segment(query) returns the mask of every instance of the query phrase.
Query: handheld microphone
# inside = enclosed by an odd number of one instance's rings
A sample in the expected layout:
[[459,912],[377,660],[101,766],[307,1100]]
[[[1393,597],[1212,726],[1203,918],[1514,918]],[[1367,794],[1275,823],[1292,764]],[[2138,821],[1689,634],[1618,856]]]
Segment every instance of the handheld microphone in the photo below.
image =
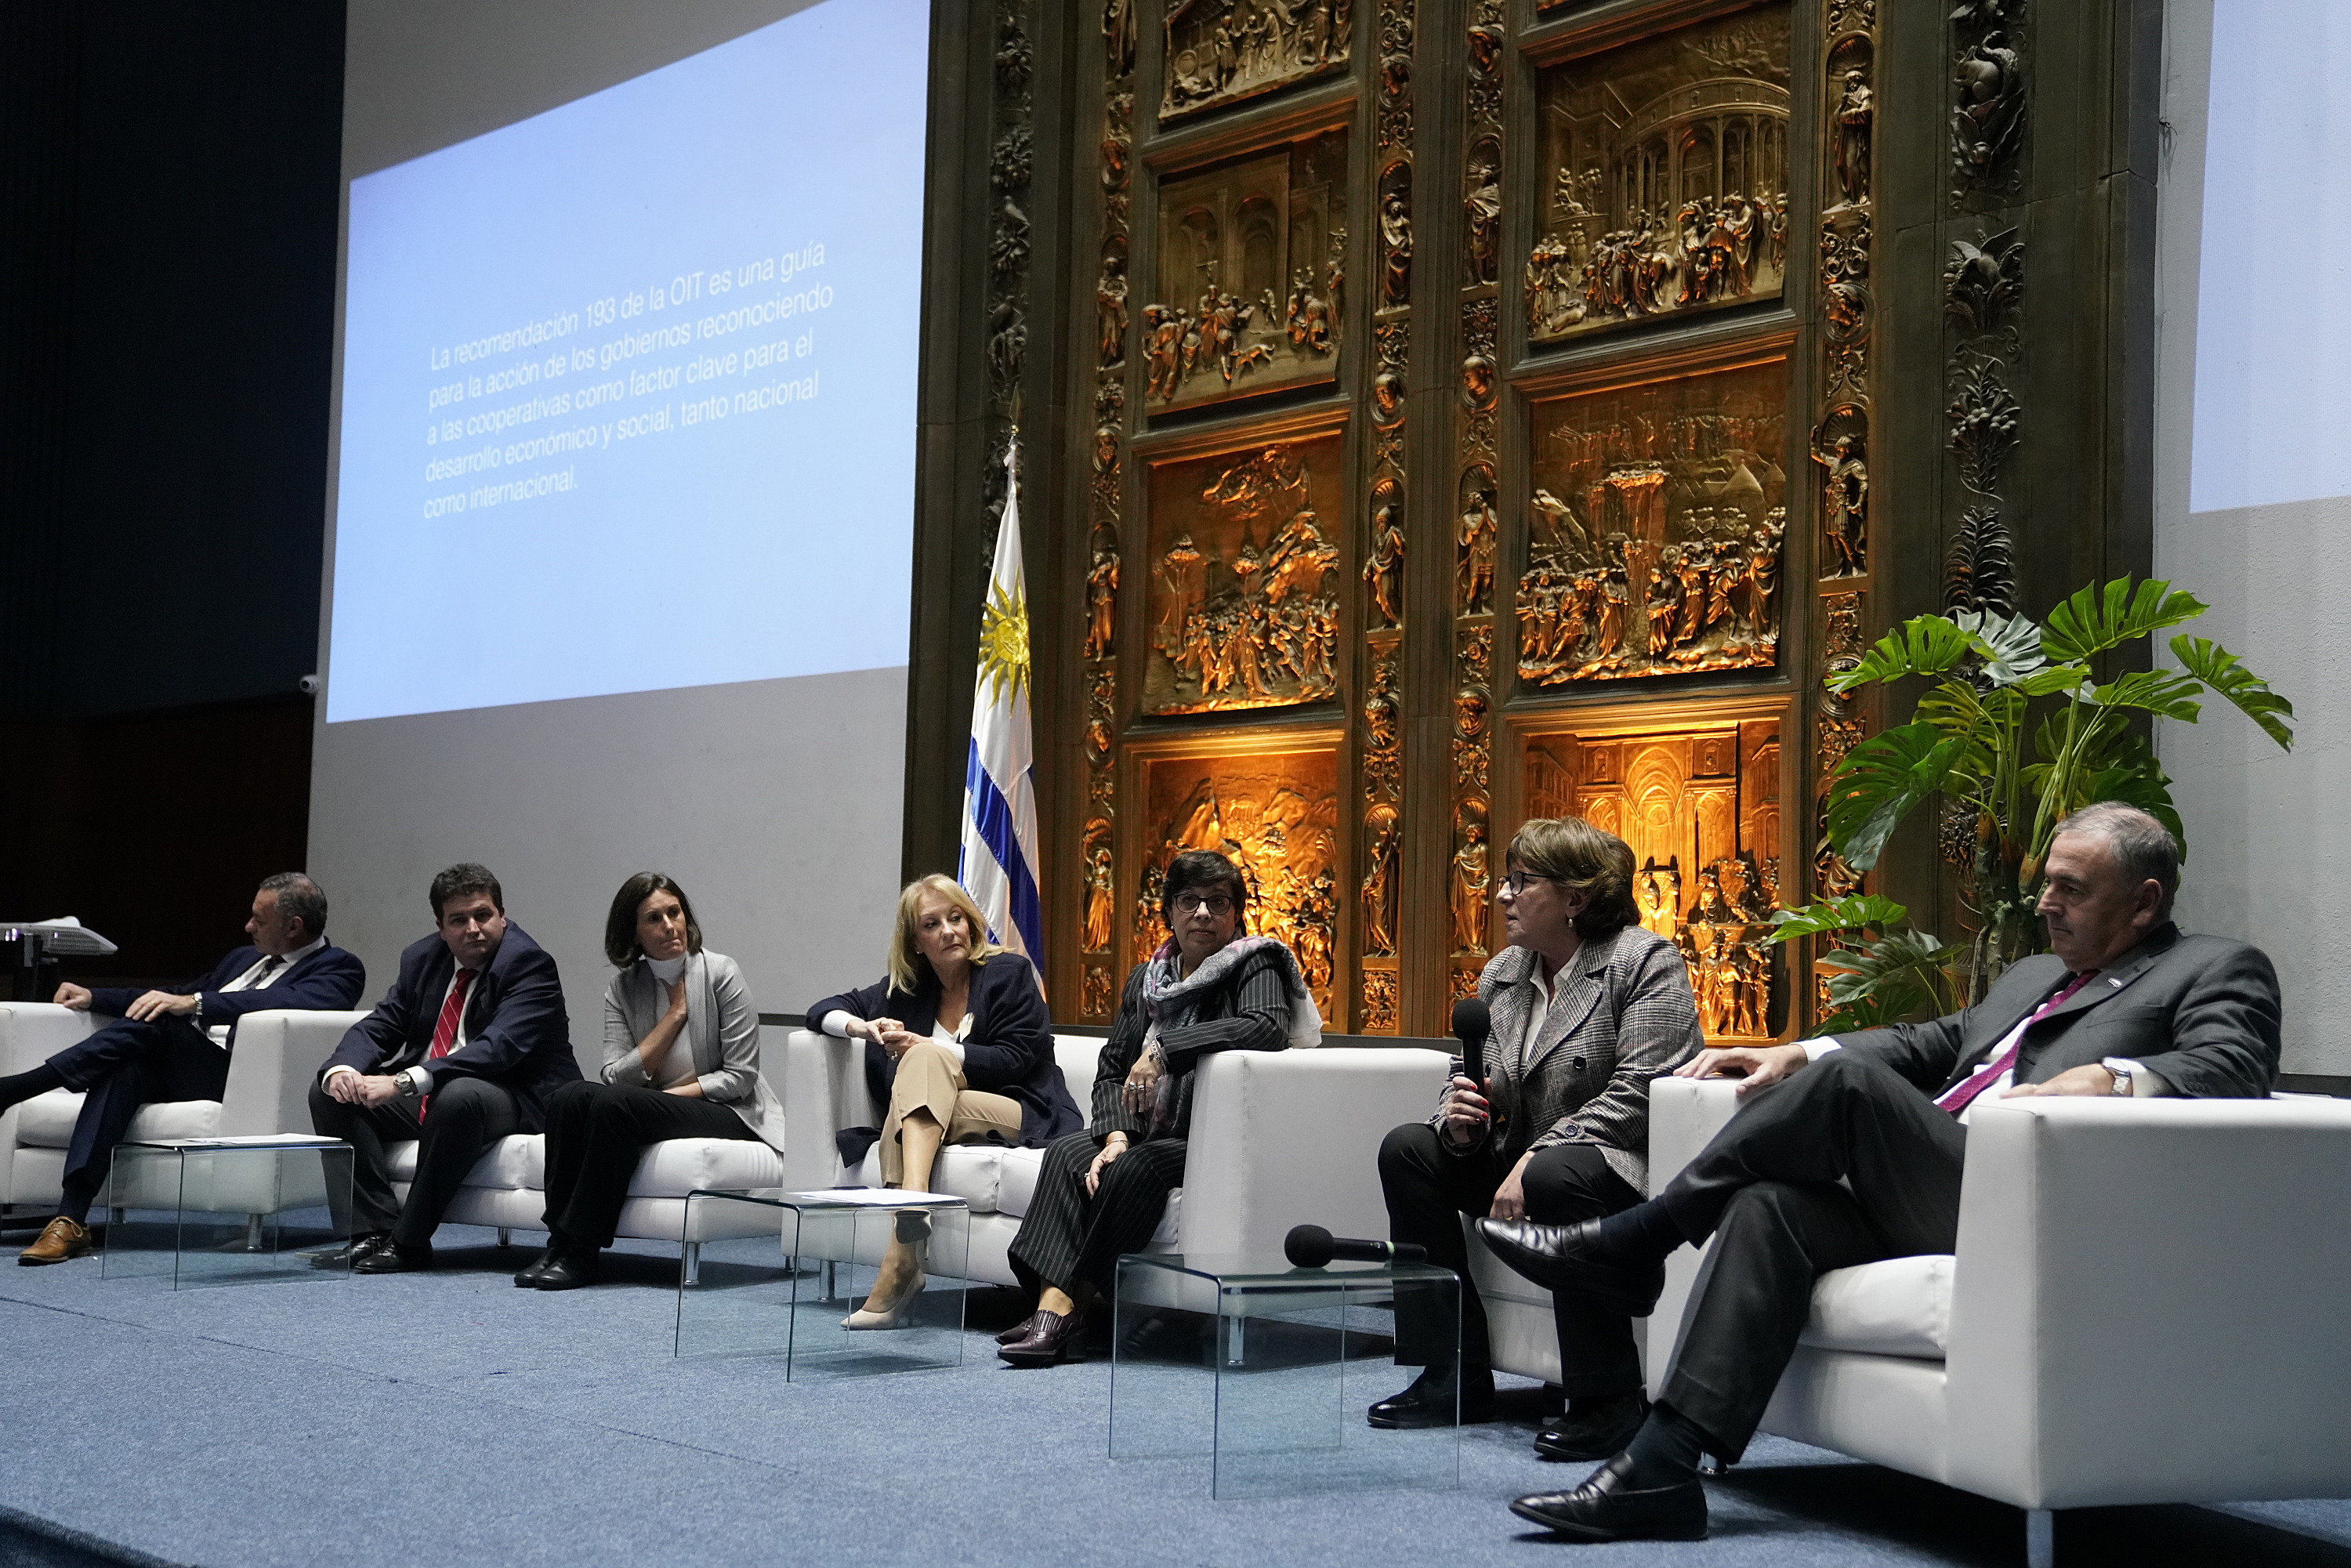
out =
[[1285,1257],[1296,1268],[1322,1268],[1334,1260],[1374,1262],[1426,1262],[1427,1255],[1425,1248],[1416,1244],[1365,1239],[1335,1238],[1323,1227],[1310,1224],[1294,1227],[1287,1235],[1284,1245]]
[[1462,1046],[1464,1074],[1482,1089],[1485,1083],[1484,1051],[1490,1027],[1488,1006],[1482,999],[1473,997],[1456,1001],[1452,1009],[1450,1030]]

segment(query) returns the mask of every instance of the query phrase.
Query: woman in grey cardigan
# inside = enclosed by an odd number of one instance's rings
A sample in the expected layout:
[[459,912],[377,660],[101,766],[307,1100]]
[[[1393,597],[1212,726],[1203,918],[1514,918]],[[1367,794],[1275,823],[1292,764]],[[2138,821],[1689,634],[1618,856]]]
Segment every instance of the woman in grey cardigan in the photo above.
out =
[[625,881],[611,906],[605,935],[606,956],[619,968],[604,998],[604,1060],[600,1080],[568,1082],[549,1104],[546,1153],[548,1249],[515,1277],[517,1287],[571,1290],[595,1281],[601,1249],[611,1245],[631,1179],[646,1145],[680,1137],[759,1139],[782,1151],[785,1123],[780,1104],[759,1074],[758,1013],[734,960],[704,948],[702,935],[683,889],[666,875],[643,872]]
[[[1631,892],[1633,852],[1624,841],[1577,818],[1528,821],[1510,842],[1506,876],[1495,892],[1510,944],[1490,960],[1479,983],[1491,1022],[1482,1084],[1469,1080],[1458,1060],[1435,1117],[1393,1130],[1378,1159],[1393,1240],[1422,1244],[1433,1260],[1460,1274],[1459,1384],[1432,1372],[1368,1412],[1374,1427],[1416,1427],[1453,1421],[1485,1419],[1494,1403],[1488,1323],[1468,1272],[1462,1217],[1567,1221],[1599,1218],[1633,1206],[1646,1197],[1649,1083],[1703,1046],[1685,961],[1674,944],[1640,926]],[[1627,1312],[1601,1295],[1556,1291],[1552,1298],[1568,1416],[1539,1435],[1535,1451],[1543,1458],[1607,1458],[1620,1448],[1646,1414],[1640,1363]],[[1398,1363],[1428,1366],[1438,1323],[1402,1290],[1396,1302]]]

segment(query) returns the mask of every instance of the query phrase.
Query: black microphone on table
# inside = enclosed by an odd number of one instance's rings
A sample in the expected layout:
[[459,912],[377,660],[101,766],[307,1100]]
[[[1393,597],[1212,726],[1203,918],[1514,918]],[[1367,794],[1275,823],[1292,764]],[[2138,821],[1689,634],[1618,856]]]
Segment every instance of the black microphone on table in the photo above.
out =
[[1324,1227],[1308,1224],[1292,1227],[1284,1241],[1285,1257],[1295,1268],[1322,1268],[1335,1260],[1373,1262],[1426,1262],[1427,1255],[1426,1248],[1416,1244],[1358,1239],[1336,1238]]

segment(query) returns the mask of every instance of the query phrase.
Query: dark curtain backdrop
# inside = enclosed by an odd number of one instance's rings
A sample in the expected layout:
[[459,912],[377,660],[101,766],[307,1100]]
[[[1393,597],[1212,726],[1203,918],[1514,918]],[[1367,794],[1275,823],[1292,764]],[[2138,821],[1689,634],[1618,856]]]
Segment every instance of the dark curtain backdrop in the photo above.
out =
[[67,969],[120,979],[177,977],[206,967],[236,939],[255,881],[304,862],[312,703],[297,687],[316,659],[333,321],[344,26],[340,0],[157,5],[12,0],[0,7],[0,785],[9,808],[0,840],[0,919],[75,914],[123,945],[117,959]]

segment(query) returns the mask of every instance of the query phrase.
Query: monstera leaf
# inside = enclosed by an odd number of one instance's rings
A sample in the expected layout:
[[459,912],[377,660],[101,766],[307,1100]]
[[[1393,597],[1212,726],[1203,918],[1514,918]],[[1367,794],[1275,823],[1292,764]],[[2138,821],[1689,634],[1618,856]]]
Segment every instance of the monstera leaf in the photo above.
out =
[[2168,580],[2136,582],[2129,575],[2098,586],[2085,586],[2051,610],[2041,643],[2046,655],[2062,662],[2084,662],[2102,652],[2201,615],[2208,607],[2187,592],[2173,592]]
[[2212,641],[2182,634],[2170,640],[2169,647],[2182,668],[2241,710],[2283,749],[2292,750],[2293,730],[2286,721],[2294,716],[2293,705],[2242,664],[2235,656]]
[[1978,656],[1983,660],[1982,675],[1996,687],[2016,686],[2049,664],[2043,651],[2042,628],[2026,616],[1969,611],[1954,614],[1952,622],[1976,641]]
[[1918,803],[1943,788],[1970,743],[1965,736],[1947,736],[1931,722],[1915,721],[1864,740],[1840,763],[1831,781],[1827,805],[1827,829],[1835,849],[1855,871],[1871,869],[1896,828]]
[[1976,639],[1946,616],[1930,614],[1916,617],[1879,639],[1854,669],[1831,675],[1825,683],[1831,690],[1841,694],[1873,681],[1889,681],[1907,675],[1938,675],[1956,668],[1976,650]]
[[1846,933],[1888,927],[1899,924],[1908,914],[1906,906],[1880,894],[1866,894],[1821,901],[1800,908],[1777,910],[1771,915],[1771,941],[1784,942],[1810,936]]
[[2197,679],[2168,670],[2129,672],[2094,690],[2091,699],[2103,706],[2139,708],[2187,723],[2196,722],[2201,706],[2194,698],[2202,693],[2203,685]]
[[1894,930],[1857,949],[1835,948],[1818,954],[1813,966],[1824,977],[1832,1013],[1819,1027],[1823,1034],[1874,1028],[1912,1018],[1945,1011],[1946,967],[1966,949],[1943,944],[1929,934],[1905,928]]

